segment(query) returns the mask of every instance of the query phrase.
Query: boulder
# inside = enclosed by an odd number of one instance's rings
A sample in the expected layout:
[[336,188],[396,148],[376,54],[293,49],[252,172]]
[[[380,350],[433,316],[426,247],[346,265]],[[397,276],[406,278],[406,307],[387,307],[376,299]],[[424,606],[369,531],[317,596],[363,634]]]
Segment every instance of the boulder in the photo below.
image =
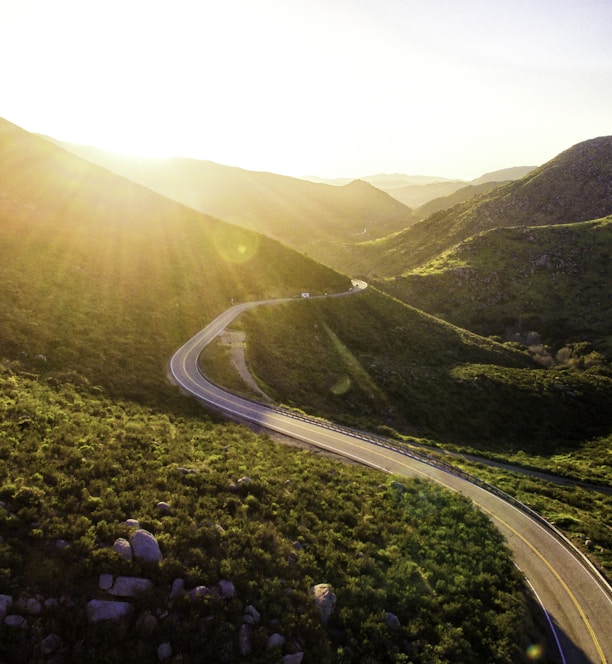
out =
[[234,584],[231,581],[222,579],[217,583],[216,587],[218,594],[221,598],[232,599],[236,597],[236,592]]
[[246,608],[245,613],[253,618],[254,623],[259,623],[261,616],[260,612],[252,605],[248,605]]
[[113,574],[100,574],[99,578],[98,587],[102,590],[108,590],[112,587],[114,580]]
[[180,596],[185,592],[185,580],[181,578],[176,578],[173,582],[171,588],[169,596],[171,600],[175,599]]
[[164,502],[158,502],[156,505],[156,509],[163,515],[170,515],[172,512],[172,508],[168,503]]
[[297,653],[285,655],[281,660],[282,664],[301,664],[304,656],[304,652],[297,652]]
[[278,633],[273,633],[268,639],[267,644],[267,648],[270,649],[277,647],[280,648],[284,645],[286,640],[284,636]]
[[129,527],[137,529],[140,528],[140,524],[138,520],[131,518],[130,518],[121,523]]
[[110,589],[107,589],[110,595],[122,597],[135,597],[142,593],[153,589],[154,585],[152,581],[144,578],[123,576],[120,576],[116,578],[114,583]]
[[157,630],[159,623],[158,619],[149,611],[144,611],[137,619],[135,628],[138,635],[142,638],[149,638]]
[[103,621],[119,621],[130,616],[134,610],[134,606],[128,602],[108,600],[99,600],[95,599],[88,602],[86,608],[87,618],[90,623],[97,623]]
[[25,603],[24,611],[30,615],[39,615],[42,611],[42,602],[37,598],[28,598]]
[[251,640],[252,634],[252,627],[247,624],[242,624],[240,628],[239,635],[239,651],[242,657],[247,657],[251,654],[252,650],[252,644]]
[[0,594],[0,619],[3,619],[7,615],[8,611],[12,606],[13,602],[13,597],[9,595],[4,594]]
[[385,623],[390,630],[396,630],[400,629],[401,625],[399,620],[397,616],[390,612],[385,612]]
[[202,598],[203,597],[212,594],[208,587],[203,585],[199,585],[201,586],[197,586],[189,591],[189,597],[192,599]]
[[158,660],[161,662],[169,660],[172,656],[173,651],[170,642],[163,642],[158,646],[157,651]]
[[113,544],[113,550],[118,554],[120,558],[127,561],[131,561],[133,557],[133,553],[132,548],[128,540],[121,537],[117,538]]
[[149,531],[140,528],[130,533],[130,542],[134,558],[142,562],[158,562],[164,559],[156,539]]
[[336,602],[336,597],[332,590],[332,586],[326,583],[322,583],[311,587],[311,592],[313,596],[314,600],[320,611],[322,623],[326,624],[334,609]]
[[44,638],[41,643],[41,654],[46,655],[51,654],[60,648],[62,644],[62,640],[61,637],[54,633],[51,633]]
[[17,614],[11,614],[6,616],[4,620],[4,624],[9,627],[20,628],[27,628],[27,623],[26,619],[22,616]]

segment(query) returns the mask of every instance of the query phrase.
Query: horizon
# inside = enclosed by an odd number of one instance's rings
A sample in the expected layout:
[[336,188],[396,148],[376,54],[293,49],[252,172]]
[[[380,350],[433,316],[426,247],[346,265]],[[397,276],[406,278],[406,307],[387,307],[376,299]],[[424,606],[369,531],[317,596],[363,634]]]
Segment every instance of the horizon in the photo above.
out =
[[352,179],[378,173],[401,173],[470,181],[486,173],[516,166],[541,165],[578,142],[612,133],[612,44],[608,38],[612,20],[612,4],[593,0],[577,5],[569,0],[542,0],[535,8],[528,0],[472,1],[459,5],[448,0],[435,3],[359,0],[349,6],[342,2],[261,0],[256,6],[246,0],[211,1],[179,0],[170,7],[163,2],[136,0],[81,3],[76,0],[59,0],[51,5],[40,0],[0,0],[0,55],[12,66],[6,69],[0,115],[28,131],[61,140],[135,156],[184,157],[299,178]]

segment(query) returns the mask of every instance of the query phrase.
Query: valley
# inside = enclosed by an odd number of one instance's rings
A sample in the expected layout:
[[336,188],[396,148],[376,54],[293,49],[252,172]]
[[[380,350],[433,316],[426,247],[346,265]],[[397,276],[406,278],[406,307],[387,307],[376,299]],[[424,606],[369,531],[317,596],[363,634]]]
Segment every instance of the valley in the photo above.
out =
[[[336,186],[188,161],[124,163],[121,177],[48,141],[0,121],[0,197],[2,413],[0,592],[35,632],[59,634],[61,652],[90,661],[121,661],[128,642],[147,660],[166,641],[188,662],[204,650],[213,661],[235,661],[249,650],[248,661],[324,661],[523,662],[531,645],[539,644],[542,662],[558,659],[544,618],[526,589],[499,532],[473,504],[485,506],[481,493],[468,500],[422,481],[401,477],[408,472],[401,461],[377,463],[396,478],[279,446],[194,404],[166,381],[167,362],[177,348],[232,305],[245,311],[231,326],[243,335],[248,368],[261,390],[291,412],[383,436],[402,450],[425,445],[434,459],[445,450],[467,452],[611,487],[610,469],[609,216],[612,212],[610,140],[602,137],[570,149],[551,162],[509,182],[461,194],[424,217],[366,181]],[[522,479],[464,461],[469,472],[487,479],[553,522],[604,574],[612,564],[609,496]],[[99,575],[141,575],[155,584],[150,594],[130,604],[141,625],[144,614],[156,616],[151,639],[141,630],[109,641],[112,625],[86,623],[85,602],[105,597]],[[605,610],[591,614],[592,597],[562,602],[560,589],[544,600],[554,618],[573,607],[557,631],[569,661],[605,661]],[[121,561],[112,548],[132,517],[158,537],[165,559],[158,565]],[[199,358],[218,385],[249,394],[216,341]],[[177,579],[214,588],[229,579],[237,591],[230,600],[211,591],[203,602],[169,600],[167,590]],[[3,658],[34,657],[30,638],[3,625]],[[536,545],[500,525],[523,570],[548,544]],[[328,624],[320,619],[309,589],[329,582],[337,600]],[[25,608],[35,595],[70,598],[60,607],[33,615]],[[259,631],[243,627],[247,597],[263,617]],[[330,296],[350,289],[349,274],[368,280],[366,291],[344,298]],[[266,640],[281,630],[283,643],[267,649]],[[177,511],[163,517],[154,506],[162,501]],[[280,299],[274,307],[252,308],[252,302]],[[567,626],[585,625],[586,637]]]

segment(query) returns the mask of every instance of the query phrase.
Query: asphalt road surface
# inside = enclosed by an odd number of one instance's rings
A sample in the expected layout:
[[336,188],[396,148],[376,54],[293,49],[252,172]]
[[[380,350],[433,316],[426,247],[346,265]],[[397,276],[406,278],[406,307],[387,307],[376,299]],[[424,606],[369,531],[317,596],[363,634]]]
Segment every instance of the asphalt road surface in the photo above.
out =
[[[446,469],[420,455],[398,449],[365,433],[342,428],[237,396],[208,381],[199,371],[198,358],[203,348],[240,314],[252,307],[291,301],[295,298],[237,304],[227,310],[176,351],[169,364],[173,379],[178,386],[205,404],[236,418],[244,420],[336,453],[387,473],[430,479],[467,496],[489,516],[505,537],[514,557],[543,608],[550,630],[552,647],[558,651],[557,659],[564,664],[607,663],[612,656],[612,592],[591,564],[558,533],[535,516],[528,513],[494,492]],[[338,297],[361,292],[368,284],[355,280],[349,292],[320,297]]]

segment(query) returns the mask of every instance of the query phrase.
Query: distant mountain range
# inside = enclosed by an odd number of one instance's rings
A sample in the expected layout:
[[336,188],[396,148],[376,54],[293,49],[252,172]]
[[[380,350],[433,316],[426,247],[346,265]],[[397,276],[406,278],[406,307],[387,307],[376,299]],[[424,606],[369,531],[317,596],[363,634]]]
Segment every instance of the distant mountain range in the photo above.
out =
[[[465,262],[465,252],[460,260],[449,257],[446,265],[439,257],[457,245],[483,232],[511,226],[527,227],[577,223],[600,218],[612,213],[612,137],[600,137],[574,146],[540,167],[514,167],[488,173],[469,183],[432,177],[397,174],[375,174],[355,181],[313,182],[267,173],[259,173],[202,161],[182,159],[150,160],[127,158],[84,146],[64,146],[76,153],[189,206],[275,238],[347,274],[362,275],[400,299],[481,333],[504,334],[514,326],[523,327],[530,321],[549,339],[555,328],[561,340],[580,338],[581,333],[596,341],[601,348],[608,348],[601,330],[608,319],[607,309],[600,307],[601,317],[587,324],[580,305],[564,311],[569,323],[561,325],[554,311],[540,305],[538,317],[524,303],[537,302],[547,292],[551,297],[557,272],[549,272],[547,284],[543,273],[531,286],[522,284],[512,304],[488,308],[487,302],[512,300],[509,289],[503,295],[490,293],[482,283],[497,283],[506,273],[516,280],[535,259],[527,249],[519,251],[520,238],[513,242],[513,257],[505,256],[503,268],[489,274],[481,260],[476,281],[466,278],[470,271],[460,271],[466,291],[462,296],[455,282],[451,291],[458,295],[454,303],[445,298],[447,283],[438,275]],[[583,235],[594,243],[593,255],[604,256],[609,246],[608,234],[598,225],[599,231]],[[592,271],[582,270],[578,278],[584,290],[600,279]],[[577,233],[565,233],[569,253]],[[488,236],[489,246],[495,246],[496,234]],[[568,298],[575,299],[573,286],[567,288]],[[583,306],[587,307],[595,301],[589,294]],[[415,210],[399,202],[398,198],[411,202]],[[473,251],[477,244],[471,242],[465,251]],[[544,232],[534,235],[546,242]],[[489,266],[501,264],[490,257]],[[494,250],[487,250],[489,257],[496,255]],[[559,246],[555,257],[564,254]]]
[[401,230],[417,220],[411,210],[386,193],[364,181],[356,180],[341,186],[309,182],[301,179],[227,166],[212,162],[181,158],[159,159],[143,159],[124,156],[89,147],[59,143],[63,147],[80,156],[159,193],[204,213],[264,234],[333,266],[333,257],[339,250],[338,245],[351,244],[362,238],[376,239]]
[[497,334],[507,339],[530,330],[536,331],[547,343],[560,344],[587,339],[608,356],[612,357],[612,281],[610,271],[610,255],[612,251],[612,137],[599,137],[574,146],[526,176],[432,215],[402,232],[378,242],[361,245],[352,255],[360,255],[359,266],[378,282],[380,286],[402,300],[481,334]]

